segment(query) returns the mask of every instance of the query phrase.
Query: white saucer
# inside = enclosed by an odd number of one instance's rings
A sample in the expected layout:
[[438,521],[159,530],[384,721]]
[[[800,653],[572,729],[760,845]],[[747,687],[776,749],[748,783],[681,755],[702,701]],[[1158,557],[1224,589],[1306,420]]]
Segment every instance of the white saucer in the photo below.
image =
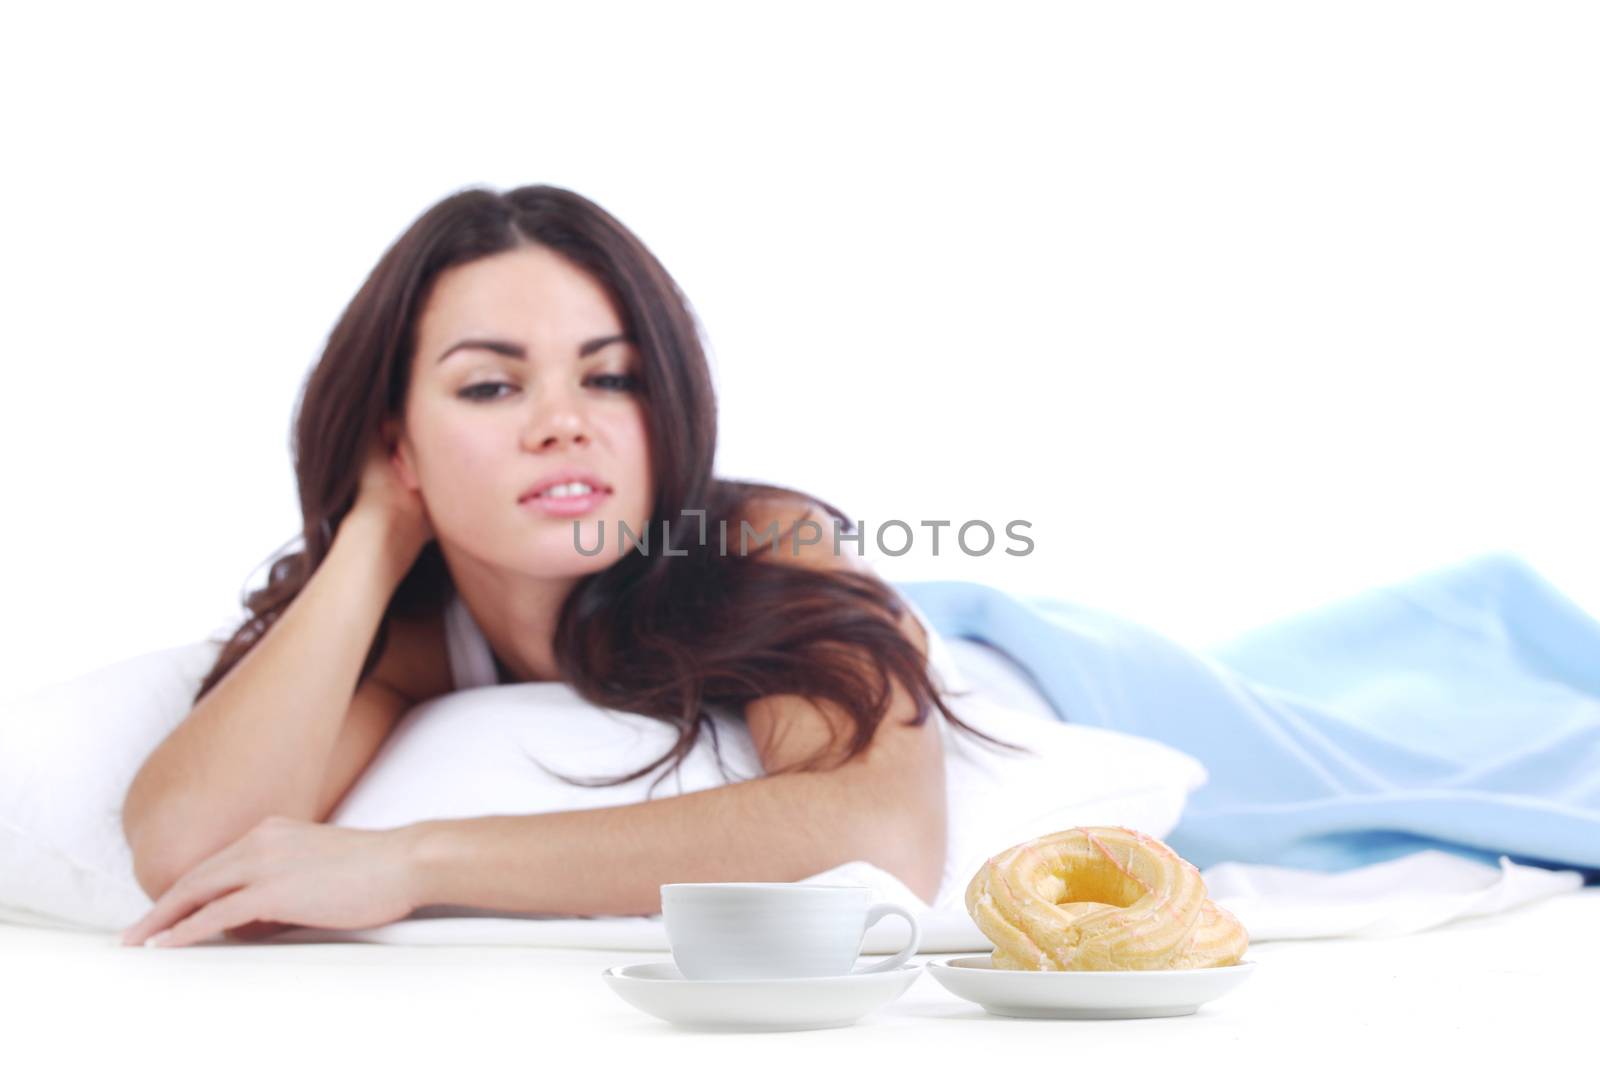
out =
[[1193,1014],[1202,1004],[1226,994],[1255,972],[1256,962],[1247,959],[1225,967],[1143,971],[1020,971],[993,969],[990,954],[929,961],[926,967],[937,981],[953,994],[977,1004],[993,1015],[1026,1018],[1093,1019],[1150,1018]]
[[824,977],[776,979],[685,979],[672,961],[613,966],[601,974],[608,985],[630,1004],[647,1013],[679,1025],[707,1029],[772,1030],[803,1030],[846,1026],[901,996],[922,973],[922,964],[910,963],[892,971]]

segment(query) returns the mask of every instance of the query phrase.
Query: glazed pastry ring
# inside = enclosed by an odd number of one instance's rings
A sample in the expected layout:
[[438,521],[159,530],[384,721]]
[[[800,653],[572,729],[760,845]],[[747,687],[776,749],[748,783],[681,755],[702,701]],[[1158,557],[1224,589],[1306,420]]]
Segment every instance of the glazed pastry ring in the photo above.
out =
[[992,967],[1013,970],[1157,970],[1223,966],[1237,962],[1248,947],[1248,934],[1235,917],[1209,900],[1200,872],[1163,842],[1123,826],[1075,827],[1014,846],[989,859],[967,886],[965,901],[970,916],[994,945]]

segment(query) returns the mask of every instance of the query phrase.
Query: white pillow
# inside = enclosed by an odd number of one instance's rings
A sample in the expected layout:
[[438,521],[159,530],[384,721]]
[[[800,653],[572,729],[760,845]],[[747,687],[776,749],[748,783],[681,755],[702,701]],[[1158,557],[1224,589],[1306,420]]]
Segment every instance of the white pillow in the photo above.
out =
[[138,919],[151,903],[133,876],[131,853],[121,828],[121,807],[130,783],[148,755],[186,715],[200,682],[216,660],[222,643],[205,640],[127,658],[27,695],[0,712],[0,917],[23,922],[54,919],[93,928],[118,929]]
[[1059,721],[1060,718],[1028,672],[1010,655],[982,641],[966,638],[952,638],[943,642],[949,650],[949,656],[969,686],[1005,706],[1030,713],[1048,721]]
[[[122,799],[140,764],[183,717],[218,648],[205,641],[128,659],[33,695],[0,718],[0,913],[22,921],[54,919],[94,928],[119,930],[142,916],[151,904],[133,877],[131,855],[119,824]],[[339,825],[379,829],[427,819],[572,810],[641,802],[660,768],[630,783],[602,788],[573,787],[545,773],[533,760],[573,777],[608,777],[637,769],[667,751],[677,736],[669,725],[647,717],[592,707],[562,682],[539,682],[459,690],[417,706],[402,720],[329,821]],[[945,742],[949,817],[948,857],[937,906],[956,901],[984,858],[1018,841],[1076,824],[1121,824],[1161,838],[1176,826],[1190,792],[1205,784],[1206,772],[1198,760],[1161,743],[1100,728],[1044,720],[1032,713],[1013,710],[980,695],[946,698],[955,713],[977,728],[1036,750],[1037,758],[997,751],[938,720]],[[657,798],[723,785],[707,735],[656,791]],[[742,719],[715,709],[722,759],[739,777],[760,776],[759,760]]]

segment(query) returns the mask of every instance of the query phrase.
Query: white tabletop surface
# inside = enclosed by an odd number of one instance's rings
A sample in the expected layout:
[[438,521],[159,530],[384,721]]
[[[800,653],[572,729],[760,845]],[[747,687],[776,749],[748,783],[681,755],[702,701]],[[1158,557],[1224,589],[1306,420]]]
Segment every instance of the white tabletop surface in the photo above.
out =
[[349,943],[260,945],[220,944],[170,950],[121,947],[114,936],[0,924],[0,1056],[11,1062],[202,1063],[422,1063],[594,1063],[596,1055],[635,1054],[666,1062],[733,1055],[756,1062],[810,1062],[862,1052],[899,1064],[913,1056],[990,1064],[1009,1055],[1033,1057],[1052,1047],[1120,1063],[1150,1062],[1147,1056],[1210,1052],[1252,1063],[1311,1054],[1358,1064],[1382,1049],[1391,1063],[1396,1050],[1426,1051],[1433,1062],[1509,1054],[1524,1062],[1540,1051],[1596,1047],[1591,1011],[1600,931],[1600,888],[1591,888],[1403,937],[1263,942],[1248,951],[1261,968],[1245,985],[1185,1018],[1090,1022],[1001,1019],[955,997],[924,973],[900,1000],[843,1029],[768,1034],[688,1032],[638,1012],[618,998],[598,976],[613,963],[669,958],[659,953],[501,946],[410,946]]

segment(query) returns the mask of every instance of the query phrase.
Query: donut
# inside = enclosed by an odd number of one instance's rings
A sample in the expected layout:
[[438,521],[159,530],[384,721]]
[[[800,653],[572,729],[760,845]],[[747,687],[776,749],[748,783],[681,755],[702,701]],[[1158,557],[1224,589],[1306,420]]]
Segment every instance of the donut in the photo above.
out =
[[1019,844],[990,857],[972,879],[965,892],[965,906],[978,927],[994,945],[990,966],[1003,970],[1098,971],[1188,969],[1227,966],[1240,960],[1248,946],[1248,933],[1232,914],[1210,901],[1199,870],[1158,839],[1121,826],[1074,827]]

